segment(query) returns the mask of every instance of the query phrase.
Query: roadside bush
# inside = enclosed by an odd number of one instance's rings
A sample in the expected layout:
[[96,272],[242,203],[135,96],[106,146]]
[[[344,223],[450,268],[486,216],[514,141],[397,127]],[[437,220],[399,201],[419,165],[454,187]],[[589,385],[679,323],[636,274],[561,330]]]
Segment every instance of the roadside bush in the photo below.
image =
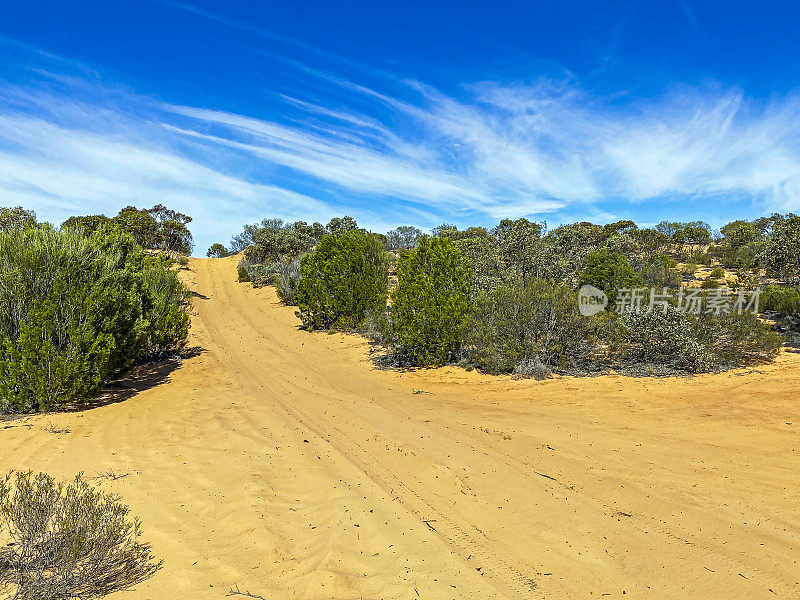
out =
[[572,289],[543,280],[530,280],[527,285],[517,282],[498,288],[479,297],[466,327],[465,348],[474,364],[483,371],[490,373],[508,373],[527,360],[535,359],[551,367],[565,368],[577,365],[588,358],[592,349],[592,320],[579,314],[576,294]]
[[276,279],[276,287],[278,295],[284,303],[291,306],[296,304],[295,295],[295,291],[300,274],[300,260],[291,260],[293,261],[280,263]]
[[248,271],[244,259],[237,264],[237,280],[240,282],[250,282]]
[[79,403],[94,396],[108,377],[125,369],[144,356],[184,343],[188,330],[188,293],[163,259],[147,255],[130,236],[113,227],[104,227],[89,238],[73,228],[59,232],[48,226],[0,234],[0,410],[27,411],[49,410],[71,403]]
[[619,357],[625,362],[666,365],[687,372],[700,372],[712,370],[714,365],[714,358],[708,350],[699,340],[691,316],[683,314],[670,306],[665,311],[636,311],[624,314],[621,319],[623,343]]
[[762,290],[759,302],[761,312],[775,312],[784,315],[793,315],[800,314],[800,290],[794,287],[774,285],[768,285]]
[[717,315],[707,312],[698,316],[681,313],[670,305],[665,312],[658,310],[627,313],[621,317],[621,338],[614,347],[618,359],[625,363],[667,366],[680,371],[696,373],[748,365],[771,360],[783,343],[783,338],[760,321],[753,313],[745,311],[740,314],[733,312]]
[[726,271],[724,267],[720,266],[715,266],[712,270],[710,274],[710,277],[717,279],[719,279],[725,277]]
[[543,364],[538,357],[524,359],[513,369],[513,375],[515,379],[522,379],[533,378],[537,380],[544,380],[552,376],[552,372],[549,367]]
[[720,287],[720,283],[714,279],[705,279],[700,286],[703,289],[716,289]]
[[392,294],[391,320],[399,353],[405,356],[413,363],[419,365],[443,364],[454,357],[460,348],[464,320],[469,310],[469,300],[473,277],[472,271],[450,239],[424,236],[419,241],[415,249],[402,253],[397,266],[398,284]]
[[79,598],[86,600],[105,596],[114,592],[127,590],[149,578],[162,567],[162,562],[153,558],[150,545],[139,541],[141,530],[139,519],[129,519],[129,509],[120,503],[116,497],[94,489],[79,477],[69,484],[58,483],[48,475],[19,472],[0,479],[0,537],[5,543],[0,546],[0,593],[7,598],[21,600],[64,600]]
[[745,311],[740,314],[733,312],[717,316],[705,313],[696,320],[698,339],[708,350],[713,357],[715,369],[724,369],[762,363],[773,359],[784,342],[783,337],[763,323],[751,312]]
[[388,258],[381,239],[377,235],[354,229],[343,233],[325,235],[313,251],[300,259],[299,278],[294,288],[294,298],[299,308],[297,314],[307,329],[338,328],[354,328],[362,323],[368,311],[376,311],[385,307],[388,290]]

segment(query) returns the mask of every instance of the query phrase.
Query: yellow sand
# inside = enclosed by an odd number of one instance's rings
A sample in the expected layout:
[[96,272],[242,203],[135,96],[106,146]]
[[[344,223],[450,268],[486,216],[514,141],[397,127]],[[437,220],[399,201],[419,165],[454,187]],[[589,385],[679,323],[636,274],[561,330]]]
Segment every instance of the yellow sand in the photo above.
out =
[[221,599],[235,586],[268,599],[376,599],[598,598],[731,599],[800,598],[800,355],[784,353],[774,365],[693,379],[561,378],[540,382],[495,378],[451,368],[401,373],[373,369],[365,342],[356,336],[312,334],[298,330],[292,308],[281,306],[272,288],[256,289],[235,282],[235,258],[194,260],[186,276],[196,293],[191,342],[203,351],[171,372],[166,365],[141,369],[117,395],[124,401],[77,413],[46,415],[0,424],[0,469],[38,469],[66,479],[83,470],[89,477],[112,470],[120,479],[98,479],[103,488],[118,493],[143,520],[145,535],[165,562],[163,570],[132,592],[113,596],[130,599]]

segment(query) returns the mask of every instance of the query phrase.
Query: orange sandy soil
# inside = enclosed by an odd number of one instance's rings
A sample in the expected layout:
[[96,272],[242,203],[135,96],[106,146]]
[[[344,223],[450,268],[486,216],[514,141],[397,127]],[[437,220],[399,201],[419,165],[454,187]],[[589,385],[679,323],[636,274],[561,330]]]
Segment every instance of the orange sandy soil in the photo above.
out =
[[203,351],[174,368],[163,364],[138,370],[113,393],[120,401],[81,412],[46,415],[0,423],[0,469],[35,469],[68,479],[81,470],[91,477],[112,470],[123,478],[97,480],[104,489],[118,493],[143,520],[145,534],[165,566],[154,578],[115,599],[222,599],[234,586],[268,599],[392,599],[587,598],[740,599],[800,598],[800,355],[784,353],[774,365],[694,378],[636,379],[613,376],[516,381],[450,368],[401,373],[373,369],[364,340],[354,336],[300,332],[292,308],[281,306],[272,288],[255,289],[236,282],[234,258],[193,260],[185,277],[196,294],[191,342]]

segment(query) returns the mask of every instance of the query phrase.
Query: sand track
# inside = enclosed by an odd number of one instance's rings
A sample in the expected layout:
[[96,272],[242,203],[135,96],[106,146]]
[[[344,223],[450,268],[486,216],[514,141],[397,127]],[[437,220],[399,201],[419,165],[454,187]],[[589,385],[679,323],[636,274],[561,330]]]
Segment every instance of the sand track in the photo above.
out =
[[[424,598],[800,598],[800,358],[789,354],[760,369],[689,379],[564,378],[545,382],[518,382],[451,368],[402,373],[373,370],[363,340],[353,336],[299,332],[293,310],[280,305],[272,289],[255,289],[235,282],[235,258],[193,260],[187,279],[196,294],[191,342],[203,350],[170,373],[147,371],[127,400],[78,413],[39,416],[0,425],[0,468],[35,468],[66,478],[81,470],[92,477],[112,470],[120,479],[98,478],[104,488],[119,493],[144,521],[145,534],[166,566],[158,575],[121,599],[223,598],[234,585],[267,598]],[[70,433],[47,432],[50,423]]]

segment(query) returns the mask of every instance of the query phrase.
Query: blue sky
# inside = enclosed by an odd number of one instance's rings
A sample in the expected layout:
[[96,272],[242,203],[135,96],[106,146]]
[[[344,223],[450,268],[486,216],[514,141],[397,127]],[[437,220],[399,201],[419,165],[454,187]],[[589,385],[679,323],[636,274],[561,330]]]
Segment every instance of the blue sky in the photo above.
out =
[[556,224],[586,219],[601,223],[628,217],[640,223],[702,219],[717,227],[732,219],[800,208],[800,4],[785,2],[704,2],[681,0],[654,2],[343,2],[57,1],[0,2],[0,205],[24,205],[57,224],[71,214],[115,213],[123,206],[162,203],[192,215],[198,255],[214,241],[226,242],[243,224],[267,217],[324,221],[345,212],[379,232],[403,223],[429,228],[441,223],[489,225],[501,218],[523,216]]

